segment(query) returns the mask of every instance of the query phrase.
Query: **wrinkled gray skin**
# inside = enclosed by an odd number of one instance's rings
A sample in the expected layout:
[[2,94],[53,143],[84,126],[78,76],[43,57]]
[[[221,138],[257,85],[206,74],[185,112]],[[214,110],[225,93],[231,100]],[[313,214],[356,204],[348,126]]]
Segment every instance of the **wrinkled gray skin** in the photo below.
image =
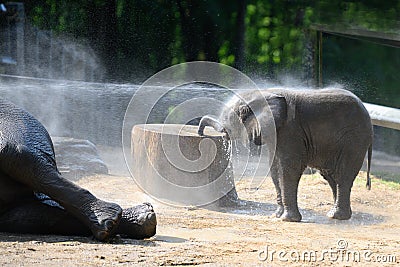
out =
[[78,186],[61,176],[57,169],[53,145],[49,135],[43,125],[27,112],[4,100],[0,100],[0,231],[39,234],[88,235],[92,234],[97,239],[101,241],[107,240],[115,234],[120,234],[127,237],[140,239],[154,235],[156,230],[156,217],[151,205],[147,203],[123,210],[119,205],[103,201],[97,198],[87,190]]
[[[242,134],[238,133],[238,125],[242,124],[249,139],[257,145],[267,144],[271,134],[271,116],[275,123],[276,131],[276,150],[274,159],[271,169],[271,175],[276,189],[278,206],[275,215],[285,221],[301,221],[301,215],[298,208],[297,195],[299,180],[306,166],[318,169],[323,177],[327,180],[333,192],[334,202],[333,208],[328,212],[327,217],[344,220],[351,218],[350,195],[353,182],[361,167],[365,156],[368,150],[368,163],[367,188],[370,189],[370,180],[369,175],[372,147],[373,132],[370,117],[360,100],[354,95],[346,90],[336,89],[312,90],[298,90],[270,89],[268,90],[246,92],[231,102],[228,107],[224,109],[217,120],[207,115],[200,121],[198,133],[203,136],[205,126],[210,126],[218,131],[226,133],[229,138],[236,138]],[[265,103],[269,103],[270,113],[266,107]]]

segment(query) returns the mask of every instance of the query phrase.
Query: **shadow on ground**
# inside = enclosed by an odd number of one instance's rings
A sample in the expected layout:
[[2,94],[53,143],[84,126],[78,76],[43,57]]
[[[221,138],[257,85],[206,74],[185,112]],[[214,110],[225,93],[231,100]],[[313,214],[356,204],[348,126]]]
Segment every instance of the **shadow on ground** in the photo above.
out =
[[[36,244],[49,243],[47,244],[56,243],[61,245],[70,246],[75,246],[80,243],[93,244],[103,244],[103,242],[98,241],[91,237],[74,236],[42,235],[23,234],[11,233],[0,233],[0,242],[19,242]],[[152,238],[143,240],[127,239],[117,236],[104,243],[116,245],[122,245],[127,244],[145,246],[156,246],[155,239],[156,238]],[[171,241],[174,238],[176,237],[171,237]]]
[[[326,214],[309,209],[300,209],[300,213],[302,214],[302,219],[301,223],[310,223],[330,225],[372,225],[381,223],[385,221],[384,216],[361,212],[353,212],[351,219],[347,220],[340,220],[332,219],[326,216]],[[254,215],[264,216],[268,217],[268,220],[280,220],[272,216],[277,206],[276,204],[243,200],[239,200],[237,207],[224,207],[214,211],[225,213],[233,214]]]

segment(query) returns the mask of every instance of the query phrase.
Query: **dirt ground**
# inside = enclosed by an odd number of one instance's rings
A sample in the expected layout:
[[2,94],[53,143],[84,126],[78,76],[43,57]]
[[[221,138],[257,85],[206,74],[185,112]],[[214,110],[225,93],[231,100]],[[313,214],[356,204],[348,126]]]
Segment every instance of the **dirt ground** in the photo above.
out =
[[365,189],[365,174],[361,173],[354,185],[352,193],[352,201],[353,217],[347,221],[330,220],[325,215],[332,205],[332,197],[329,186],[318,174],[304,176],[301,181],[299,192],[299,204],[304,220],[300,223],[282,222],[271,216],[276,206],[274,202],[275,194],[271,180],[267,180],[258,191],[254,192],[247,189],[247,181],[241,181],[236,184],[241,201],[238,207],[214,211],[205,209],[172,207],[157,202],[140,191],[131,178],[114,176],[93,176],[82,179],[77,183],[87,188],[100,198],[116,202],[125,207],[146,201],[153,203],[158,217],[157,236],[143,241],[116,238],[109,243],[100,243],[89,237],[43,236],[0,233],[0,266],[130,266],[135,265],[148,266],[200,265],[217,266],[230,266],[234,265],[249,266],[305,266],[337,266],[397,266],[400,262],[400,190],[391,187],[376,179],[372,179],[372,191]]

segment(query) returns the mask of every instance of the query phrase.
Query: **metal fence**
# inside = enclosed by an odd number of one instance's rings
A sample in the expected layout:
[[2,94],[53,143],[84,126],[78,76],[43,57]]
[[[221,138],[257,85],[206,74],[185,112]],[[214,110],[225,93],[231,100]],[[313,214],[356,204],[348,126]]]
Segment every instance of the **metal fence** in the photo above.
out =
[[393,129],[400,130],[400,109],[392,108],[373,104],[365,103],[364,104],[370,115],[372,122],[374,125]]

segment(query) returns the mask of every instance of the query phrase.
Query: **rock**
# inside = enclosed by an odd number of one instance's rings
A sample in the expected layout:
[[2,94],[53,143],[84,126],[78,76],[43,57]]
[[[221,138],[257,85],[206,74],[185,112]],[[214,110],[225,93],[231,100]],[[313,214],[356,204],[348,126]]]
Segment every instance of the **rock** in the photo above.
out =
[[57,166],[63,177],[74,181],[86,176],[96,174],[108,174],[108,169],[105,163],[102,161],[94,144],[87,140],[76,139],[67,137],[52,137],[55,151]]

